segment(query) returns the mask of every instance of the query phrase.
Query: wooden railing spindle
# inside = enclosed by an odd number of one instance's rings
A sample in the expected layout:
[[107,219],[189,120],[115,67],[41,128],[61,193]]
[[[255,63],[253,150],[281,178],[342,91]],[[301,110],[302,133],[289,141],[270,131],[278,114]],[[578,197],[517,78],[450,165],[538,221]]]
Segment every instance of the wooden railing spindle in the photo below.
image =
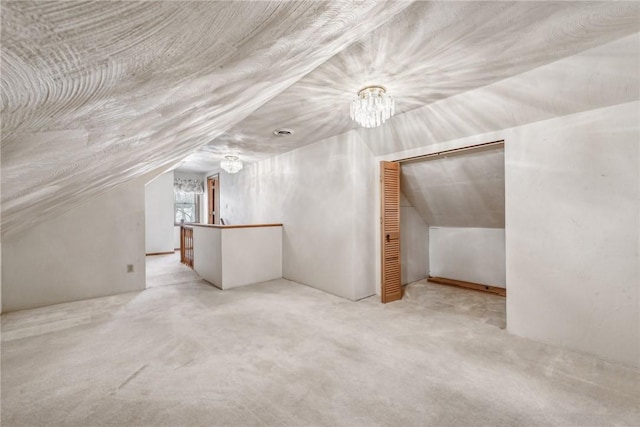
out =
[[191,268],[193,268],[193,228],[182,225],[181,224],[180,242],[180,254],[181,262]]

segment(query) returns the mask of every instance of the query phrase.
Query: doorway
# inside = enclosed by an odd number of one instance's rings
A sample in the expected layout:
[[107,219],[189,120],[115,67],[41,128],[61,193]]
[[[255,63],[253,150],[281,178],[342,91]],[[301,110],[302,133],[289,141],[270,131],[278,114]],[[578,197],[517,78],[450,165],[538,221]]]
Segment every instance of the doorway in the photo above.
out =
[[207,178],[207,193],[208,201],[207,224],[213,224],[220,225],[220,195],[219,174],[215,174]]
[[[385,283],[388,277],[398,280],[394,275],[401,270],[400,281],[404,288],[400,295],[434,301],[439,298],[439,307],[444,307],[448,298],[458,297],[457,302],[484,299],[481,293],[467,294],[464,287],[491,293],[489,298],[502,294],[502,302],[493,304],[491,310],[503,312],[505,303],[506,285],[504,238],[505,234],[504,203],[504,141],[490,143],[384,163],[381,172],[381,200],[382,248],[381,295],[383,302],[388,302],[389,283]],[[397,164],[400,184],[398,190],[386,188],[390,164]],[[398,245],[394,233],[389,233],[388,220],[396,221],[402,236]],[[399,248],[400,268],[393,264],[395,256],[387,254],[387,249]],[[499,323],[493,319],[491,323]]]

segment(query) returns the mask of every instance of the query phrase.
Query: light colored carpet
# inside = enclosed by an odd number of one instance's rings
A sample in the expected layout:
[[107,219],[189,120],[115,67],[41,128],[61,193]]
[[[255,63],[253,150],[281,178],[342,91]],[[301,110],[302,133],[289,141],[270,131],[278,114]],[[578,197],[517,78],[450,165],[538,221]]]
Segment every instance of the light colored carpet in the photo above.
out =
[[197,281],[201,280],[198,274],[193,270],[185,266],[180,263],[180,254],[179,251],[173,254],[148,256],[146,258],[146,288],[161,286],[172,285],[189,282]]
[[[198,279],[185,283],[155,287],[139,292],[12,313],[2,316],[2,426],[429,426],[639,425],[640,377],[638,371],[513,336],[501,328],[500,300],[478,293],[419,282],[408,287],[408,299],[382,306],[375,297],[353,303],[283,279],[222,292]],[[191,272],[176,272],[178,282]]]

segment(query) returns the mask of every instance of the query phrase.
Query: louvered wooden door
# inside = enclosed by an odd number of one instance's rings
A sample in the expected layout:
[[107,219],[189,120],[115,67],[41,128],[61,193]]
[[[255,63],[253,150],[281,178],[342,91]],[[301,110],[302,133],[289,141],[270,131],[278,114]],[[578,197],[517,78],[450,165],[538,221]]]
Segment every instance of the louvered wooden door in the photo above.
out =
[[381,298],[383,303],[402,299],[400,242],[400,163],[381,161],[381,203],[382,275]]

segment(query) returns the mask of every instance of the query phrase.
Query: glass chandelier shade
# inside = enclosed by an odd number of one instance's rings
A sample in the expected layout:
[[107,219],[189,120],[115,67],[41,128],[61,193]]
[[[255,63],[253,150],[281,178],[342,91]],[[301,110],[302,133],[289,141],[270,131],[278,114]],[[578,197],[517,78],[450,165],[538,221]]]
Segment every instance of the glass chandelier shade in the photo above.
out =
[[225,157],[221,162],[221,168],[229,174],[233,174],[238,172],[244,167],[238,156],[225,156]]
[[395,114],[395,103],[393,98],[387,94],[386,89],[381,86],[369,86],[360,90],[356,99],[352,101],[350,111],[350,118],[366,128],[371,128],[379,126]]

